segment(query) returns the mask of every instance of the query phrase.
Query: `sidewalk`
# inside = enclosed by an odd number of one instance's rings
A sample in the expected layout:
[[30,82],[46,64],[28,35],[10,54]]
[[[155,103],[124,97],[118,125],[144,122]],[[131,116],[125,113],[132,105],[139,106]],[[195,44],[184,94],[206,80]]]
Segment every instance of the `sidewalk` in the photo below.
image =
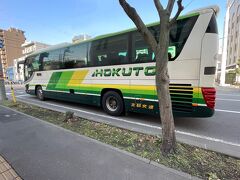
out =
[[4,107],[0,106],[0,152],[9,162],[23,179],[33,179],[37,180],[48,179],[89,180],[154,180],[158,179],[165,180],[175,180],[198,179],[189,175],[166,167],[126,152],[92,139],[77,134],[35,118],[17,112]]

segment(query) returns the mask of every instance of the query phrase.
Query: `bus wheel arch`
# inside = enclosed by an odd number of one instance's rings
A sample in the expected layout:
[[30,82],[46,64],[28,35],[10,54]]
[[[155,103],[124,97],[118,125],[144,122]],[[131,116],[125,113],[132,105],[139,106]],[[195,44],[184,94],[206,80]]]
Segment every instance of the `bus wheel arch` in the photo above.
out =
[[44,94],[42,88],[42,86],[40,85],[36,85],[35,88],[35,94],[39,100],[44,101],[45,99]]
[[125,105],[122,93],[120,90],[116,89],[106,88],[108,89],[103,89],[101,93],[101,100],[100,100],[102,108],[103,108],[105,112],[109,114],[114,116],[118,116],[123,114],[125,110]]

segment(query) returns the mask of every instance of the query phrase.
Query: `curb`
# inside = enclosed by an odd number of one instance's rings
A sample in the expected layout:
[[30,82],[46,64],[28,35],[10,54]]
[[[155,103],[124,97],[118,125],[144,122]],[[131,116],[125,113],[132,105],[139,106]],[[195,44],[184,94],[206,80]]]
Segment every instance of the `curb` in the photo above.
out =
[[[177,139],[179,142],[192,145],[201,148],[208,150],[213,151],[230,156],[238,158],[240,158],[240,156],[239,147],[234,146],[230,144],[225,144],[220,141],[213,141],[210,139],[205,139],[201,137],[198,136],[200,135],[193,136],[189,136],[188,133],[183,133],[185,134],[176,131]],[[82,118],[87,119],[91,121],[103,123],[113,126],[136,132],[141,133],[152,135],[159,135],[161,131],[158,129],[147,127],[144,129],[137,127],[131,128],[127,128],[123,125],[118,123],[117,121],[111,122],[107,120],[103,120],[103,118],[95,119],[87,115],[85,116],[78,115],[80,114],[74,110],[75,115]],[[59,112],[65,113],[68,110],[62,110],[55,107],[60,105],[47,104],[47,105],[52,107],[52,109],[48,107],[45,107],[41,104],[37,104],[33,102],[26,102],[29,104],[47,109],[50,109]],[[62,106],[62,109],[70,109],[72,108]],[[18,99],[18,101],[25,103],[22,99]]]

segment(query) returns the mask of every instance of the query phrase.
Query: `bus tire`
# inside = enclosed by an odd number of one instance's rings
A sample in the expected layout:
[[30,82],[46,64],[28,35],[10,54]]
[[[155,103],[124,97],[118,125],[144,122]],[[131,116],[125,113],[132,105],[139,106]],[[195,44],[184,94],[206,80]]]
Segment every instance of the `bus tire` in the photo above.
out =
[[120,94],[114,91],[109,91],[105,93],[102,98],[102,106],[105,112],[109,114],[114,116],[118,116],[122,114],[124,110],[124,103],[122,97],[119,95]]
[[45,99],[43,91],[41,86],[37,86],[36,91],[36,95],[39,100],[44,101]]

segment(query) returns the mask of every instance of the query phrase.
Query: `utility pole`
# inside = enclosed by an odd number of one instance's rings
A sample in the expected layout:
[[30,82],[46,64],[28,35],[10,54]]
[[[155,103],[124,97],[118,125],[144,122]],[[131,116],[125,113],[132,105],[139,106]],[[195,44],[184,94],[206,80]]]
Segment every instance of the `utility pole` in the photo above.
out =
[[[0,57],[0,102],[6,100],[7,100],[6,92],[5,87],[3,72],[2,65],[1,54]],[[3,42],[0,38],[0,49],[3,48]]]

